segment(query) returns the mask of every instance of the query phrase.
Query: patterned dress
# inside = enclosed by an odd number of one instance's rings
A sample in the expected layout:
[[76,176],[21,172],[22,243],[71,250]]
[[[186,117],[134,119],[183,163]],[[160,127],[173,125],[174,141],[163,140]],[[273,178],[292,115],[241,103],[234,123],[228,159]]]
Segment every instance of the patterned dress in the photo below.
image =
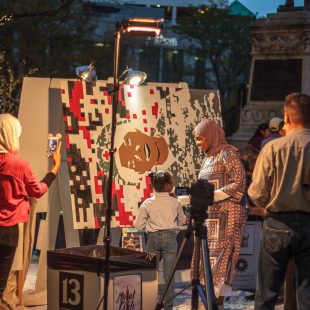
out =
[[[231,286],[235,273],[235,269],[240,250],[241,236],[242,230],[247,219],[244,207],[240,205],[245,192],[246,184],[245,172],[237,149],[227,143],[220,152],[213,156],[207,156],[202,165],[199,175],[199,179],[205,179],[214,184],[216,190],[220,190],[226,199],[216,203],[209,207],[206,223],[208,234],[208,244],[210,252],[210,261],[213,277],[213,284],[219,288],[226,285]],[[200,282],[204,283],[202,267],[200,269]]]

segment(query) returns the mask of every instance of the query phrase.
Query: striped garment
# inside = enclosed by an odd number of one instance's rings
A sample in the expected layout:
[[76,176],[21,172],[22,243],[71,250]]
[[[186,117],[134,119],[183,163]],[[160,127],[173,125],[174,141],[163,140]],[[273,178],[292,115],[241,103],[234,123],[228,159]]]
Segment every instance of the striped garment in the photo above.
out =
[[140,207],[138,215],[134,223],[134,227],[138,229],[144,229],[147,233],[152,232],[163,230],[177,230],[181,228],[178,226],[185,225],[186,219],[181,205],[175,197],[170,196],[168,192],[155,192],[154,196],[151,197],[145,200]]

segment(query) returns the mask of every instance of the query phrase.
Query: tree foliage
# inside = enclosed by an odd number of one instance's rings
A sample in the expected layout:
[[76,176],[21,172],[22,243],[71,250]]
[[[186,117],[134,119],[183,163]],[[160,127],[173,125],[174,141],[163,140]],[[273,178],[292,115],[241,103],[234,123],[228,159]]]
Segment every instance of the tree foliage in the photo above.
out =
[[186,68],[189,75],[193,74],[196,78],[196,86],[209,89],[219,89],[223,98],[229,98],[240,82],[247,80],[250,62],[250,46],[251,48],[249,24],[254,18],[241,16],[231,16],[229,10],[224,9],[201,7],[194,15],[183,18],[176,27],[176,31],[186,40],[188,46],[187,51],[189,54],[195,56],[196,64],[192,67]]
[[[103,38],[103,34],[95,37],[96,21],[84,1],[80,0],[8,0],[0,2],[0,112],[9,112],[17,114],[23,76],[58,77],[69,78],[74,76],[75,68],[80,65],[88,64],[91,60],[98,60],[106,56],[111,57],[111,44],[112,38]],[[95,40],[109,42],[99,48],[95,46]],[[112,68],[108,66],[107,70]]]

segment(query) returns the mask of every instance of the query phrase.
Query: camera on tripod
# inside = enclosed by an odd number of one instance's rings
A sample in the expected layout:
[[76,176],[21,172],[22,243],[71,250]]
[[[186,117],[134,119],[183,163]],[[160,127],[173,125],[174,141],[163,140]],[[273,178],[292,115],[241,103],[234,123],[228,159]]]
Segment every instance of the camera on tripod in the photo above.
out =
[[[208,207],[214,203],[214,185],[206,180],[200,179],[196,182],[192,183],[190,187],[176,187],[175,194],[180,201],[181,197],[186,198],[184,201],[184,205],[191,205],[187,210],[190,212],[190,218],[185,235],[179,247],[176,261],[172,270],[169,275],[164,288],[163,293],[155,309],[156,310],[162,309],[164,299],[175,273],[177,265],[184,249],[186,242],[194,231],[194,250],[192,264],[192,301],[191,300],[192,309],[198,309],[198,298],[200,297],[204,305],[204,309],[214,310],[218,310],[216,303],[213,285],[213,281],[207,239],[207,228],[203,221],[208,217]],[[200,282],[200,268],[201,264],[203,267],[204,287]]]
[[200,179],[196,182],[193,182],[190,187],[176,187],[175,192],[176,196],[190,196],[190,206],[189,211],[192,217],[197,221],[203,220],[207,218],[207,213],[208,207],[214,203],[214,185],[206,180],[204,179]]

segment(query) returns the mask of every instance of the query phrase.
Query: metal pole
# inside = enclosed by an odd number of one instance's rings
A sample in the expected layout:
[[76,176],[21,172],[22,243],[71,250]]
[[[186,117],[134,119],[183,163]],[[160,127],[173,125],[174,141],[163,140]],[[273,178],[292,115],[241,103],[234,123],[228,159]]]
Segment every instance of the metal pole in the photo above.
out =
[[121,35],[121,30],[118,24],[114,37],[115,41],[114,62],[113,89],[112,93],[113,97],[112,106],[111,134],[111,138],[109,154],[110,155],[109,168],[109,175],[107,185],[107,200],[106,219],[105,234],[103,242],[105,247],[105,262],[104,285],[104,296],[103,309],[108,310],[108,289],[110,277],[110,254],[111,232],[111,225],[112,203],[113,198],[112,195],[113,170],[114,164],[114,157],[115,149],[114,144],[116,128],[116,117],[118,101],[119,79],[118,81],[119,69],[120,41]]
[[202,260],[204,272],[205,284],[205,293],[207,305],[207,309],[209,310],[213,310],[218,309],[214,293],[214,289],[212,273],[210,264],[210,260],[208,244],[206,239],[202,239],[201,241],[202,255]]
[[158,81],[161,82],[162,82],[163,72],[163,68],[164,58],[163,60],[164,54],[164,50],[163,46],[160,46],[160,49],[159,64],[158,77]]
[[199,271],[200,251],[200,240],[195,229],[196,225],[196,223],[194,223],[194,244],[193,263],[193,268],[192,287],[192,291],[191,306],[192,310],[197,310],[198,308],[198,299],[199,295],[198,291],[199,279]]

